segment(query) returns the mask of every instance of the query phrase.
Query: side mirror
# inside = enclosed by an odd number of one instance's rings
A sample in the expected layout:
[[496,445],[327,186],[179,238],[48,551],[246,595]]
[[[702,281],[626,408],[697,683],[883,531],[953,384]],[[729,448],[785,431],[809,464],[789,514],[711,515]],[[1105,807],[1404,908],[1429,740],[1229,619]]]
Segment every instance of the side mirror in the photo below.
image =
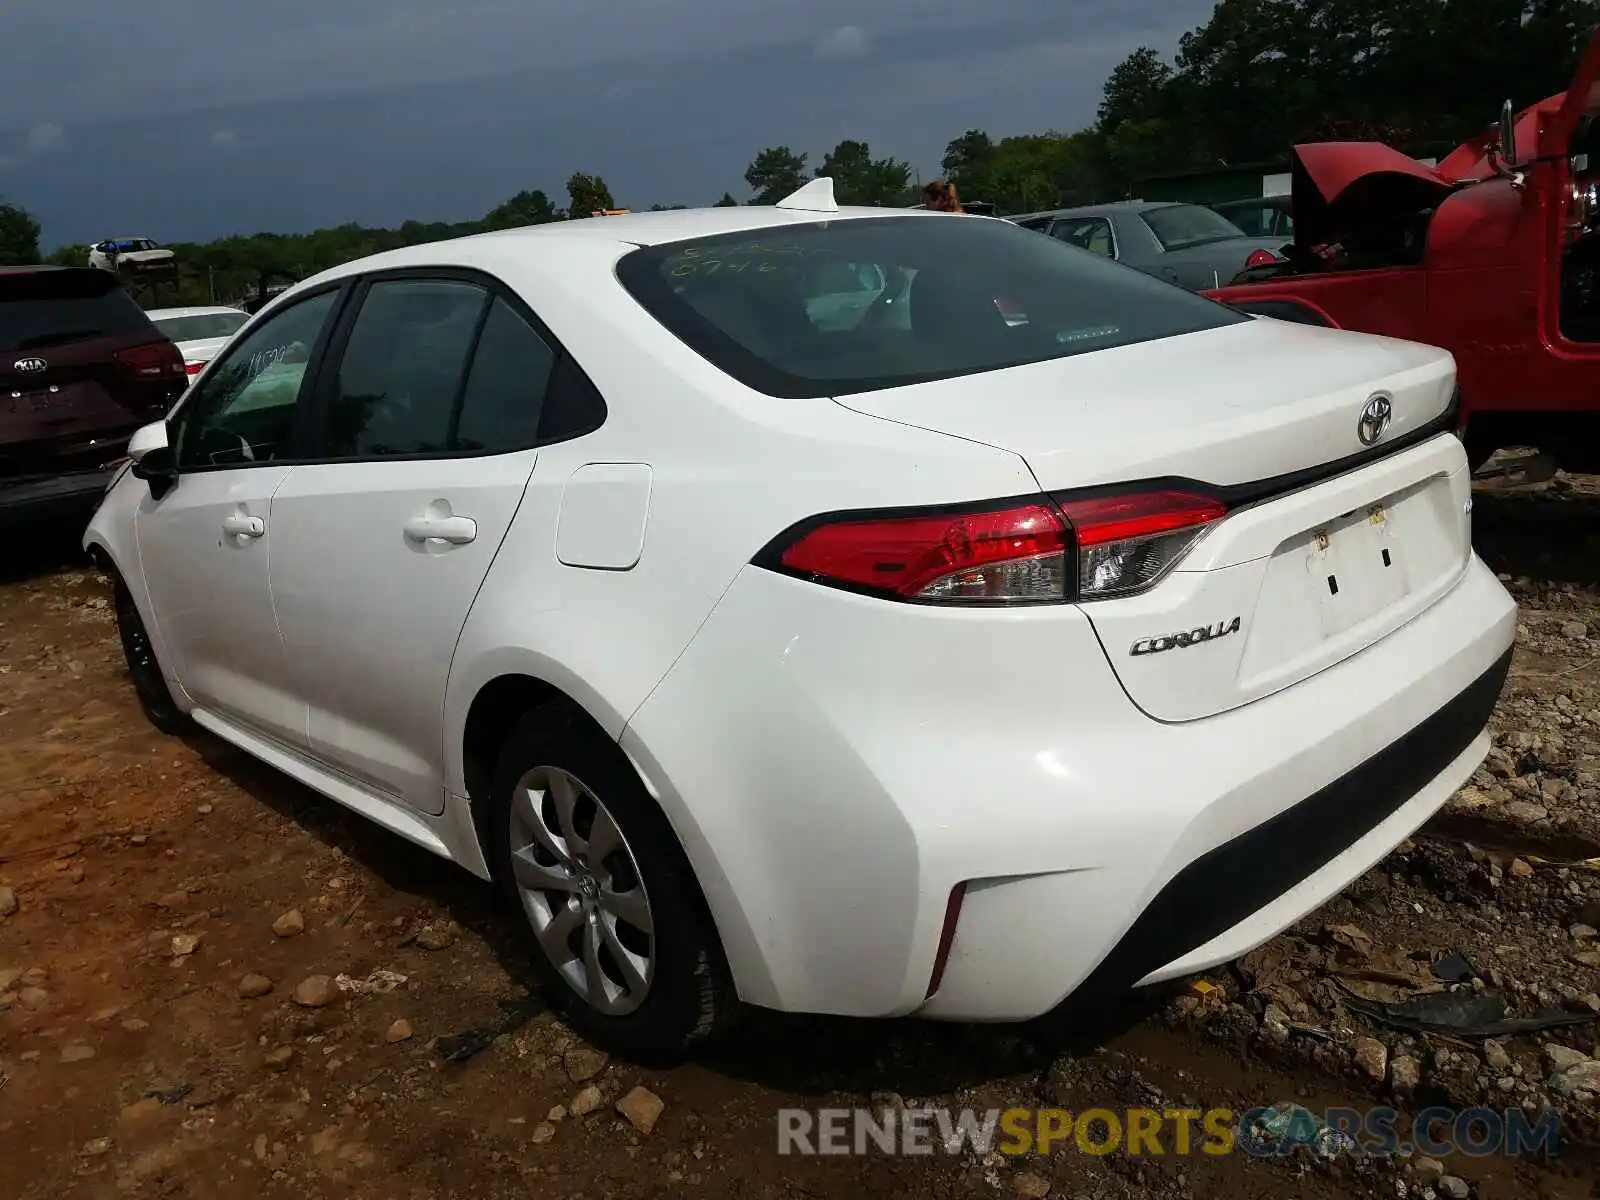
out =
[[164,420],[147,424],[134,432],[127,445],[127,455],[135,464],[139,464],[153,451],[168,449],[169,445],[167,425]]
[[1514,166],[1518,161],[1518,149],[1516,143],[1516,116],[1511,100],[1507,99],[1502,106],[1499,120],[1498,139],[1498,155],[1507,166]]
[[127,449],[128,456],[132,461],[131,472],[135,477],[147,482],[153,499],[159,500],[176,485],[178,477],[174,452],[169,445],[166,423],[162,421],[149,424],[137,430],[130,439]]

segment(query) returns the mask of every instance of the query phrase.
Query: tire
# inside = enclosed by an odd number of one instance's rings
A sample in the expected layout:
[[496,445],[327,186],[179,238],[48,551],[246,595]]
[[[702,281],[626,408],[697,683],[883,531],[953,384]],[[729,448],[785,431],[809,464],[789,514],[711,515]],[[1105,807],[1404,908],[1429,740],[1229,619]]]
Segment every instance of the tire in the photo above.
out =
[[129,591],[120,577],[113,576],[114,605],[119,634],[127,667],[139,704],[147,719],[161,732],[170,735],[180,735],[190,727],[189,718],[177,705],[166,682],[147,631]]
[[736,1006],[722,952],[691,870],[670,826],[617,746],[562,706],[546,706],[525,715],[502,745],[493,779],[490,836],[491,865],[498,885],[519,916],[551,1004],[591,1041],[634,1060],[678,1058],[724,1025]]

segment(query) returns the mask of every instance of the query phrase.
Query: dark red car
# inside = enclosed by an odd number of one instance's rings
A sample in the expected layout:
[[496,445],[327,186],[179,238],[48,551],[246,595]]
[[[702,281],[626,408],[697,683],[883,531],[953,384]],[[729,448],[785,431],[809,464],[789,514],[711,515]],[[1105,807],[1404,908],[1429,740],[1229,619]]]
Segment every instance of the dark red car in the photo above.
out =
[[90,512],[102,494],[133,430],[164,415],[187,385],[183,361],[175,345],[155,327],[114,275],[94,268],[36,267],[0,268],[0,527],[29,519]]
[[1292,178],[1295,241],[1286,262],[1243,272],[1232,285],[1205,293],[1249,311],[1430,343],[1451,350],[1457,359],[1469,455],[1477,465],[1499,447],[1537,446],[1568,471],[1600,472],[1600,39],[1597,35],[1567,92],[1549,97],[1514,117],[1508,104],[1497,129],[1463,146],[1433,168],[1377,143],[1319,143],[1296,147]]

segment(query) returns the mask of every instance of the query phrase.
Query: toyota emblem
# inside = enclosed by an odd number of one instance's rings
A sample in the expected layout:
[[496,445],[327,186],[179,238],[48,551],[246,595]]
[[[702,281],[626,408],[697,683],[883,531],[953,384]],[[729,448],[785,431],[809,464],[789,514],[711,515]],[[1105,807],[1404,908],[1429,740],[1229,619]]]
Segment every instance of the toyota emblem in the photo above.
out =
[[1357,431],[1359,439],[1364,446],[1374,446],[1382,437],[1389,427],[1392,417],[1392,402],[1388,396],[1381,394],[1374,394],[1367,402],[1358,421]]
[[16,360],[13,365],[14,371],[19,374],[37,374],[42,373],[48,369],[48,364],[46,360],[36,357],[29,357]]

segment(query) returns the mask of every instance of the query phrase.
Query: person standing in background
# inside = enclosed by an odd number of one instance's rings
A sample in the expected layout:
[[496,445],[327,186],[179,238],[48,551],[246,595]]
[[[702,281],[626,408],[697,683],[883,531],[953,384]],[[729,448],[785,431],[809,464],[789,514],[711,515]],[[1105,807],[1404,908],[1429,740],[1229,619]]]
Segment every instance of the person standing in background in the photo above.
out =
[[933,180],[923,187],[923,207],[930,210],[960,214],[963,213],[956,187],[953,183],[943,180]]

